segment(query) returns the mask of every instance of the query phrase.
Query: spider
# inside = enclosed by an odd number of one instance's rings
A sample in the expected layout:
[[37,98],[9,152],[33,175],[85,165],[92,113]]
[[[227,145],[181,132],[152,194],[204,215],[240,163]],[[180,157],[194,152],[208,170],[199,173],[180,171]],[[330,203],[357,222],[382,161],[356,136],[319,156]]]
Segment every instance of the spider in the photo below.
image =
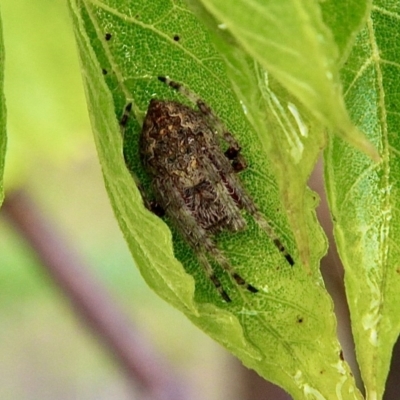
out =
[[[151,99],[143,124],[139,145],[141,161],[151,180],[155,201],[149,201],[144,194],[145,206],[161,217],[165,212],[185,240],[192,248],[205,272],[223,299],[228,302],[232,301],[213,269],[210,259],[218,263],[233,279],[238,285],[253,293],[257,293],[259,289],[248,283],[233,267],[214,241],[214,235],[222,231],[237,232],[246,229],[246,223],[241,210],[247,211],[268,235],[290,265],[294,265],[293,259],[282,244],[245,189],[237,173],[246,168],[246,162],[241,153],[241,148],[236,140],[207,104],[182,85],[162,76],[159,80],[184,95],[197,106],[198,110],[194,109],[175,101]],[[128,103],[120,123],[123,130],[126,125],[132,105]],[[227,143],[228,148],[224,153],[220,144],[222,140]]]

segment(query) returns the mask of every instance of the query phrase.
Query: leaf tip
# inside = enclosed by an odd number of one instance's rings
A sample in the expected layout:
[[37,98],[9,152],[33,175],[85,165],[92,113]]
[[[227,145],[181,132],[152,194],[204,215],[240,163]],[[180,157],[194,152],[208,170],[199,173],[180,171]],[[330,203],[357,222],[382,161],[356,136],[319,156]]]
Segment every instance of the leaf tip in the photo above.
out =
[[375,145],[368,140],[363,133],[359,132],[360,134],[361,135],[357,138],[356,136],[356,142],[355,140],[354,145],[368,156],[373,162],[378,163],[381,161],[381,157],[378,150]]
[[365,134],[353,125],[350,129],[345,131],[347,132],[341,131],[340,136],[350,144],[362,152],[370,158],[373,162],[378,163],[381,161],[381,157],[377,148],[366,136]]

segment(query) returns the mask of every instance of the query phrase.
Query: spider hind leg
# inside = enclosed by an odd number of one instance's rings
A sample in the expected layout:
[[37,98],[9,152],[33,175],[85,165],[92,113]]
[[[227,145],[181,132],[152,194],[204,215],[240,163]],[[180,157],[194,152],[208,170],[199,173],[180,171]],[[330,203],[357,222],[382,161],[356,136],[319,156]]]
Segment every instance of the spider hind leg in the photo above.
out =
[[205,254],[201,252],[197,253],[199,261],[204,269],[207,276],[211,281],[220,295],[227,303],[231,302],[231,299],[223,287],[222,284],[217,276],[216,276],[214,271]]
[[257,293],[259,291],[254,286],[246,282],[246,281],[242,276],[238,274],[225,257],[217,248],[214,248],[212,254],[213,256],[218,263],[234,280],[238,285],[253,293]]
[[293,258],[288,252],[276,234],[274,230],[262,214],[257,210],[248,210],[253,216],[255,220],[264,232],[269,236],[276,247],[284,257],[290,266],[294,266],[295,263]]
[[[259,290],[249,283],[234,269],[226,258],[220,250],[214,246],[209,245],[207,249],[207,253],[229,274],[236,284],[252,293],[257,293]],[[231,301],[225,290],[223,288],[219,280],[216,276],[213,269],[206,256],[204,252],[199,254],[199,259],[206,272],[207,275],[225,301],[229,302]]]

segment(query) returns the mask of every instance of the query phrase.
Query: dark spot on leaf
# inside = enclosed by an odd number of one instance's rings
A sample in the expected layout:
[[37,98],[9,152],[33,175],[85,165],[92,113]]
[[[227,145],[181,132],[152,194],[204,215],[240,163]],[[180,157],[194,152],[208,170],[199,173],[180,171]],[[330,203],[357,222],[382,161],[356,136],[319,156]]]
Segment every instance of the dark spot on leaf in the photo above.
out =
[[105,75],[109,72],[107,70],[103,68],[102,71],[103,75]]
[[180,40],[180,36],[178,35],[174,35],[173,39],[175,40],[173,41],[179,41]]
[[112,38],[112,37],[111,33],[106,33],[105,36],[105,40],[108,41]]
[[344,360],[343,350],[340,350],[339,355],[340,358],[343,362]]

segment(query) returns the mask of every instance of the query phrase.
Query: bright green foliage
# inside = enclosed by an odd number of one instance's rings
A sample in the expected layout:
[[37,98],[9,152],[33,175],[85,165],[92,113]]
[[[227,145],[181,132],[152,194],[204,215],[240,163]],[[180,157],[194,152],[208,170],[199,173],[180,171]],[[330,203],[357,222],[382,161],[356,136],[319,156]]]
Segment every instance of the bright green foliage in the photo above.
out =
[[[159,295],[186,314],[193,322],[261,375],[283,387],[297,399],[354,399],[361,398],[346,364],[340,359],[331,302],[323,286],[318,266],[325,249],[325,241],[315,217],[315,195],[306,189],[306,181],[326,140],[324,129],[329,128],[331,135],[325,157],[327,188],[335,223],[335,233],[346,270],[346,284],[359,363],[369,399],[382,398],[391,352],[400,330],[398,312],[400,277],[398,259],[398,182],[400,145],[397,134],[398,122],[398,45],[400,9],[397,3],[387,0],[371,5],[370,1],[318,1],[203,0],[204,8],[190,0],[191,12],[180,0],[106,0],[69,0],[81,61],[92,123],[107,188],[115,213],[137,265],[147,282]],[[233,301],[225,304],[199,266],[192,252],[176,231],[144,208],[140,195],[122,157],[123,146],[130,172],[149,190],[149,182],[141,167],[137,148],[141,122],[151,97],[186,100],[158,81],[158,75],[166,75],[192,89],[214,109],[241,144],[250,167],[240,175],[246,187],[297,263],[291,269],[268,238],[247,215],[248,230],[236,234],[222,233],[215,239],[234,266],[261,293],[253,294],[239,290],[217,266],[217,272]],[[133,115],[122,142],[118,121],[127,102],[133,102]]]
[[372,2],[372,0],[366,0],[362,1],[358,0],[326,0],[320,3],[321,6],[322,16],[325,23],[330,29],[334,38],[338,51],[338,66],[342,66],[351,50],[356,36],[364,24],[369,14]]
[[316,259],[312,260],[313,255],[310,249],[314,246],[315,238],[310,236],[311,232],[303,228],[307,225],[308,214],[303,211],[309,207],[314,208],[313,201],[313,194],[307,190],[306,185],[321,150],[325,146],[326,136],[323,129],[298,102],[295,98],[282,87],[273,76],[269,74],[237,44],[235,40],[226,30],[216,29],[217,23],[205,10],[191,4],[204,23],[209,27],[219,51],[226,63],[228,75],[233,84],[233,88],[238,98],[246,105],[246,116],[253,129],[258,135],[264,149],[268,154],[277,181],[280,187],[281,195],[288,217],[292,231],[296,233],[295,238],[300,258],[305,268],[310,272],[310,265],[318,261],[322,255],[314,252]]
[[[289,91],[299,99],[321,123],[334,129],[336,133],[353,145],[365,152],[374,159],[379,159],[376,150],[359,130],[353,125],[344,105],[339,77],[338,62],[338,49],[332,33],[324,23],[319,3],[315,1],[287,0],[274,1],[254,0],[237,0],[234,5],[224,0],[202,0],[203,3],[213,14],[232,34],[249,54],[267,70]],[[359,17],[364,15],[365,8],[359,6],[351,10],[355,12],[355,17],[340,36],[340,41],[345,43],[359,27]],[[339,4],[336,9],[338,17],[348,6],[344,4]]]
[[335,235],[341,256],[346,268],[345,281],[358,360],[369,399],[381,399],[389,367],[392,349],[400,333],[400,314],[399,310],[400,296],[400,249],[399,245],[400,229],[400,141],[399,137],[400,121],[400,83],[398,78],[400,67],[399,35],[400,29],[400,7],[398,2],[381,0],[374,3],[371,15],[357,38],[341,74],[347,107],[353,120],[379,150],[381,162],[377,164],[338,139],[333,137],[326,152],[326,182],[332,212],[335,219]]
[[0,21],[0,206],[3,201],[4,197],[4,188],[3,181],[4,167],[6,147],[7,142],[6,129],[6,111],[4,93],[3,89],[4,81],[4,56],[3,35],[2,31],[1,20]]
[[[287,110],[289,95],[275,102],[283,90],[274,83],[270,85],[266,74],[246,57],[237,60],[252,78],[247,88],[243,79],[233,79],[234,91],[227,74],[226,66],[212,44],[208,33],[183,3],[164,0],[150,2],[111,0],[105,2],[76,0],[70,2],[92,122],[107,189],[118,220],[137,264],[149,285],[162,297],[181,310],[197,325],[264,377],[282,386],[296,398],[361,399],[347,366],[341,359],[331,301],[324,288],[318,268],[319,259],[325,250],[325,241],[314,215],[315,199],[304,195],[304,189],[296,189],[304,204],[304,222],[294,236],[282,206],[276,168],[268,160],[278,163],[300,163],[303,159],[307,166],[300,174],[302,181],[315,159],[316,143],[321,143],[321,136],[302,138],[302,134],[314,125],[295,113],[302,108],[293,102],[292,112]],[[233,301],[229,304],[224,303],[199,266],[192,252],[171,227],[145,209],[133,180],[124,164],[118,121],[127,102],[133,101],[135,119],[128,124],[124,149],[130,168],[148,189],[148,182],[139,162],[137,147],[141,121],[152,96],[167,99],[179,98],[177,94],[156,80],[158,75],[167,75],[187,86],[208,102],[238,139],[250,166],[240,177],[262,211],[272,223],[285,245],[296,260],[296,266],[290,267],[268,238],[248,216],[248,230],[235,234],[224,233],[217,237],[218,243],[232,263],[246,279],[261,291],[256,295],[239,290],[218,267],[217,272]],[[287,136],[282,147],[286,148],[279,157],[272,158],[274,146],[266,133],[254,129],[262,126],[268,117],[262,107],[251,113],[247,121],[238,97],[249,111],[261,98],[267,108],[279,114],[274,124],[284,121],[284,129],[278,134]],[[301,264],[302,256],[296,247],[297,234],[311,239],[306,265]],[[307,156],[305,144],[313,150]],[[105,40],[106,33],[112,34],[110,40]],[[235,71],[229,68],[229,77]]]

